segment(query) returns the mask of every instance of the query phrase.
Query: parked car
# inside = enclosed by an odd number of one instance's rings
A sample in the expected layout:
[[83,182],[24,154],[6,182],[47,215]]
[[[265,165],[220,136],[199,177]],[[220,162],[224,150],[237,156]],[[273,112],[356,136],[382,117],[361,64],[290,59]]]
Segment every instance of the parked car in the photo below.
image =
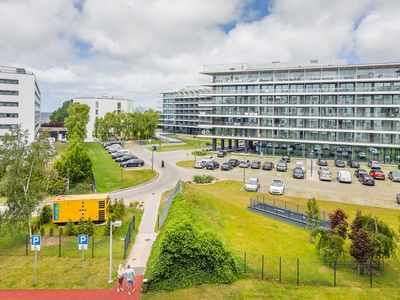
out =
[[370,175],[375,179],[385,180],[385,176],[384,172],[380,169],[376,169],[378,168],[374,169],[371,169],[369,173],[369,175]]
[[282,158],[282,160],[286,161],[288,164],[290,161],[290,156],[288,155],[283,155]]
[[278,162],[276,168],[277,172],[278,171],[286,172],[287,170],[287,162],[283,160],[282,160]]
[[252,161],[251,164],[251,168],[254,169],[260,169],[261,167],[261,162],[257,160],[256,161]]
[[121,163],[120,166],[125,168],[126,167],[135,167],[142,166],[144,165],[144,161],[140,159],[131,159]]
[[238,159],[235,159],[233,158],[228,161],[228,162],[232,164],[233,167],[235,167],[239,166],[240,162]]
[[329,172],[329,168],[326,166],[320,166],[318,172],[319,176],[322,172],[327,171]]
[[360,159],[365,159],[366,157],[366,156],[365,152],[360,152],[359,151],[358,156]]
[[246,183],[245,185],[245,189],[246,191],[250,191],[257,192],[260,186],[260,182],[258,178],[249,178]]
[[106,150],[110,150],[112,148],[119,148],[123,147],[119,144],[111,144],[105,147]]
[[299,167],[296,167],[293,172],[293,178],[298,179],[304,179],[305,177],[305,173],[303,169]]
[[287,149],[287,144],[281,144],[280,147],[282,149]]
[[380,154],[379,153],[378,149],[371,147],[370,146],[369,150],[372,154],[376,155]]
[[205,166],[205,164],[201,163],[203,162],[199,160],[194,163],[194,168],[197,169],[203,169]]
[[246,168],[250,167],[250,162],[251,161],[247,160],[244,159],[240,161],[239,166],[241,168]]
[[337,167],[344,168],[345,166],[345,162],[342,160],[336,159],[334,162],[335,166]]
[[120,141],[110,141],[108,142],[101,143],[103,144],[101,145],[105,148],[110,146],[116,144],[122,145],[122,142]]
[[223,150],[221,150],[217,153],[217,157],[225,157],[227,155],[227,151]]
[[120,149],[110,155],[113,157],[111,158],[115,159],[123,156],[127,154],[129,154],[129,150],[127,149]]
[[131,159],[135,159],[138,158],[134,155],[130,153],[128,154],[127,154],[123,156],[116,159],[117,160],[115,161],[120,163]]
[[396,203],[399,204],[400,204],[400,193],[396,195]]
[[373,177],[368,174],[359,174],[359,181],[364,185],[374,186],[375,185],[375,181]]
[[324,169],[319,172],[319,177],[320,181],[331,181],[332,179],[331,174],[329,170]]
[[391,171],[388,173],[388,177],[391,181],[396,182],[400,182],[400,172],[398,171]]
[[205,156],[202,160],[201,158],[201,162],[205,167],[209,162],[214,161],[214,157],[212,156]]
[[233,169],[233,167],[232,163],[228,162],[224,162],[223,164],[222,162],[221,169],[223,171],[229,171]]
[[357,161],[352,160],[348,160],[347,163],[347,165],[351,168],[360,168],[360,163]]
[[340,170],[337,174],[337,180],[341,183],[351,183],[352,181],[351,175],[350,172],[342,170]]
[[279,179],[274,179],[271,184],[269,188],[269,192],[270,194],[274,194],[283,195],[284,191],[284,185],[283,180]]
[[106,148],[108,152],[109,154],[110,152],[110,154],[115,152],[122,148],[120,145],[116,144],[115,144],[111,146],[107,148]]
[[373,168],[381,168],[381,166],[379,162],[375,161],[372,161],[368,162],[368,167]]
[[364,169],[357,169],[354,171],[354,175],[358,178],[359,178],[359,175],[362,174],[368,174],[368,172]]
[[302,172],[305,172],[305,167],[303,162],[299,161],[297,163],[296,161],[295,168],[300,168],[304,171]]
[[274,166],[274,163],[269,161],[267,161],[263,163],[262,168],[264,170],[273,170]]
[[350,156],[350,155],[351,154],[346,151],[345,150],[342,154],[343,157],[346,158]]
[[218,162],[214,161],[209,161],[211,162],[208,162],[206,166],[207,170],[214,170],[219,168],[220,164]]
[[327,160],[322,159],[318,159],[317,164],[320,166],[327,166],[328,164]]

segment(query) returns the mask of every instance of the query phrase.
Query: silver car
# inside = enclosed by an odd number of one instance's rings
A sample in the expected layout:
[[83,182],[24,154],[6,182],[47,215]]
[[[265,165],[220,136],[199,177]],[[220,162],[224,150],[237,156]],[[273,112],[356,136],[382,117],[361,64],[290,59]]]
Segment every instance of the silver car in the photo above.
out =
[[258,178],[249,178],[246,183],[245,186],[245,190],[248,191],[257,192],[260,186],[260,182]]
[[199,169],[203,169],[205,165],[200,161],[196,161],[194,165],[194,168]]
[[319,177],[320,181],[330,181],[332,180],[331,173],[330,174],[329,170],[321,170],[319,174],[320,175]]

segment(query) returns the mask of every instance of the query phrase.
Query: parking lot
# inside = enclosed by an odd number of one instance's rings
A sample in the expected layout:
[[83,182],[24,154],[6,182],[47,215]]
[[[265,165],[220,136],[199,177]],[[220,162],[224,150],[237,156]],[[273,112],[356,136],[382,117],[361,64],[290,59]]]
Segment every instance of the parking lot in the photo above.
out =
[[[362,185],[354,174],[355,169],[350,167],[340,168],[334,167],[334,160],[328,160],[328,164],[332,177],[332,181],[319,181],[317,160],[313,160],[312,166],[313,170],[313,176],[311,176],[311,159],[291,158],[287,172],[278,172],[275,167],[272,171],[267,171],[260,169],[242,168],[236,167],[230,171],[199,169],[193,169],[193,173],[197,175],[206,174],[212,175],[219,179],[243,180],[245,178],[255,177],[260,179],[261,185],[260,192],[268,193],[268,189],[273,179],[283,179],[285,187],[284,195],[295,196],[305,198],[314,197],[317,199],[356,204],[374,206],[393,208],[400,208],[400,206],[395,201],[396,194],[400,192],[400,183],[390,181],[387,177],[389,171],[398,170],[396,165],[382,165],[382,169],[386,176],[386,180],[375,180],[375,186],[368,186]],[[302,161],[306,169],[306,179],[293,179],[293,169],[297,161]],[[336,178],[336,175],[339,170],[348,170],[351,174],[352,180],[352,184],[339,183]],[[255,160],[266,161],[272,161],[276,167],[277,162],[280,161],[281,157],[263,157],[250,155],[245,157],[251,161]],[[223,158],[217,158],[216,154],[212,154],[215,160],[221,164],[232,158],[242,159],[243,155],[230,154]],[[370,170],[366,163],[361,163],[361,169]]]

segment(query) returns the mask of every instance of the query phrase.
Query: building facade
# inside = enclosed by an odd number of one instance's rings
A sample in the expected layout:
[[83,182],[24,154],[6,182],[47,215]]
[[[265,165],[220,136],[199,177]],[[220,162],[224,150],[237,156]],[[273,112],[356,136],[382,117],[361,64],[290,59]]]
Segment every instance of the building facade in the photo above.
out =
[[6,67],[0,67],[0,138],[4,136],[10,129],[16,127],[19,123],[24,130],[28,130],[28,141],[32,142],[39,130],[40,126],[41,100],[41,94],[34,74],[22,68]]
[[[206,87],[190,87],[176,91],[162,93],[162,98],[161,102],[162,108],[162,113],[159,120],[159,125],[163,130],[165,132],[192,134],[199,134],[199,125],[205,123],[208,119],[205,115],[210,108],[206,106],[199,106],[210,102],[210,96],[203,96],[203,94],[210,94],[211,90]],[[204,116],[201,119],[200,116]]]
[[98,118],[104,117],[106,113],[114,111],[118,113],[125,112],[127,113],[132,112],[132,100],[114,97],[103,96],[98,98],[92,97],[94,98],[89,97],[75,98],[71,100],[75,103],[87,104],[90,108],[89,115],[89,121],[87,125],[87,141],[94,141],[95,137],[94,127],[95,121]]
[[202,116],[209,119],[199,123],[199,128],[207,131],[205,135],[213,139],[213,146],[216,147],[216,139],[221,139],[223,148],[225,139],[230,140],[229,144],[236,148],[243,146],[246,150],[278,155],[287,154],[307,156],[312,152],[317,157],[343,157],[391,161],[400,159],[400,63],[388,64],[368,64],[350,65],[343,61],[336,61],[323,63],[315,60],[306,63],[293,65],[278,63],[261,66],[240,65],[220,66],[206,66],[202,73],[212,76],[212,82],[208,85],[211,89],[209,93],[201,94],[206,99],[211,99],[208,103],[199,103],[199,106],[208,108]]

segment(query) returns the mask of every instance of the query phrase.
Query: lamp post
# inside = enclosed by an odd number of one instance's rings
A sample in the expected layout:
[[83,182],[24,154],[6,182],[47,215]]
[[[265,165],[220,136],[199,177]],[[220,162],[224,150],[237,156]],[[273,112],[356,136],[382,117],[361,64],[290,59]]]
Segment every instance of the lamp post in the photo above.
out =
[[110,259],[109,274],[109,278],[108,283],[112,283],[113,282],[112,277],[112,227],[120,227],[122,225],[122,221],[118,221],[112,222],[110,220]]
[[310,152],[311,166],[311,178],[313,175],[313,151]]
[[243,171],[244,169],[243,176],[243,181],[245,184],[246,180],[246,171],[245,173],[247,164],[247,158],[246,160],[247,156],[247,153],[245,153],[243,161],[244,161]]
[[152,165],[151,166],[153,171],[154,159],[154,151],[158,150],[157,149],[157,146],[153,145],[152,148],[152,157],[151,161]]

